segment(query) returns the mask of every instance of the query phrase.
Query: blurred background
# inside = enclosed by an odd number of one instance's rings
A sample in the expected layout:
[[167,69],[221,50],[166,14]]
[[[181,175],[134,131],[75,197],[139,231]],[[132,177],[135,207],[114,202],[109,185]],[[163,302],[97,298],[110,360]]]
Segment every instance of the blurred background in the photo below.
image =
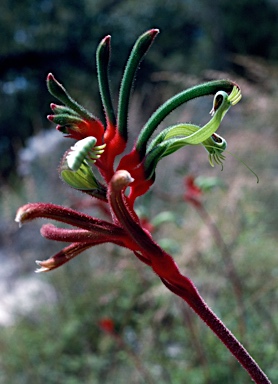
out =
[[[144,60],[137,75],[129,116],[130,136],[134,138],[154,110],[169,97],[186,88],[208,80],[231,78],[242,87],[243,99],[225,116],[219,132],[229,143],[223,172],[220,167],[210,168],[204,148],[186,148],[162,161],[157,174],[157,181],[149,193],[138,201],[137,209],[143,219],[151,226],[155,239],[172,254],[185,274],[192,278],[206,301],[243,343],[273,381],[278,380],[277,352],[278,336],[277,184],[278,56],[278,0],[194,0],[150,0],[143,2],[136,0],[20,0],[2,0],[0,7],[1,44],[0,49],[0,208],[0,267],[0,383],[156,383],[250,383],[249,377],[205,326],[183,303],[164,288],[157,277],[128,252],[111,246],[98,246],[50,274],[34,275],[35,259],[43,260],[63,247],[44,239],[39,234],[40,222],[28,224],[19,230],[13,219],[17,208],[28,202],[43,201],[67,205],[100,217],[101,211],[91,201],[62,184],[57,173],[57,168],[64,151],[73,143],[63,138],[47,120],[51,102],[57,102],[47,92],[45,78],[50,71],[62,82],[72,96],[96,115],[102,117],[96,78],[95,50],[101,39],[109,33],[112,37],[111,84],[115,105],[123,68],[133,44],[139,35],[150,28],[160,28],[160,33]],[[212,105],[212,96],[178,108],[165,122],[164,126],[178,122],[207,123]],[[192,180],[200,188],[198,208],[190,198]],[[259,177],[260,183],[256,184],[256,178],[242,162],[246,163]]]

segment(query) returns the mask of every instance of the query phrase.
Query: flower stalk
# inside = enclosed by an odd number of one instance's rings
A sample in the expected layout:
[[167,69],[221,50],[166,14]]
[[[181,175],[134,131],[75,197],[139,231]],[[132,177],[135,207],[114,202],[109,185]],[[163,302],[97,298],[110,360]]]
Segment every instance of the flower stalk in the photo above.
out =
[[[44,225],[41,229],[42,236],[53,241],[61,241],[70,243],[58,253],[43,261],[36,261],[39,267],[36,272],[46,272],[59,267],[86,250],[99,244],[110,243],[129,249],[137,258],[151,268],[169,290],[183,299],[214,332],[258,384],[271,383],[252,358],[232,334],[205,303],[191,279],[182,274],[173,257],[157,244],[148,230],[142,224],[134,209],[136,199],[147,192],[155,180],[155,171],[160,160],[187,145],[202,145],[209,154],[209,162],[222,165],[227,142],[216,132],[229,109],[240,101],[241,97],[240,87],[231,80],[218,80],[195,86],[178,94],[167,101],[152,115],[140,132],[129,153],[123,154],[129,138],[128,131],[128,110],[134,78],[139,65],[158,33],[158,29],[151,29],[139,37],[132,50],[123,73],[119,94],[117,115],[114,110],[109,81],[109,71],[111,36],[107,36],[100,42],[96,55],[99,90],[105,116],[105,124],[73,99],[62,85],[50,73],[47,78],[47,85],[50,93],[65,105],[50,104],[53,114],[48,116],[49,120],[57,124],[56,128],[66,136],[77,140],[76,144],[67,151],[62,159],[59,169],[60,176],[67,185],[91,196],[107,206],[106,212],[110,212],[110,221],[95,218],[75,210],[49,203],[29,203],[18,209],[16,220],[20,225],[40,217],[71,225],[74,229],[63,229],[50,224]],[[170,126],[159,133],[149,142],[159,124],[174,110],[192,99],[207,95],[214,96],[210,120],[202,127],[192,124],[183,123]],[[98,170],[101,180],[96,179],[93,168]],[[115,158],[119,155],[123,155],[116,164]]]

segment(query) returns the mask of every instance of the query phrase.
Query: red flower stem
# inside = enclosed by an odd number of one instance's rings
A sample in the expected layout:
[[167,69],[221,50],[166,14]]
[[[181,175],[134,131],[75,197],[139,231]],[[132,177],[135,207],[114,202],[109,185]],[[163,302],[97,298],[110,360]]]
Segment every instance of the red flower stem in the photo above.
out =
[[122,170],[115,173],[109,185],[109,194],[110,204],[116,217],[130,236],[137,244],[142,254],[150,261],[152,269],[160,278],[166,287],[174,293],[182,298],[208,326],[231,352],[246,370],[254,381],[258,384],[271,384],[268,378],[255,361],[231,332],[208,306],[202,298],[192,281],[181,273],[172,257],[163,250],[153,240],[150,234],[144,231],[138,222],[133,219],[135,213],[131,213],[127,203],[125,201],[124,190],[132,181],[132,179],[127,171]]
[[182,289],[172,285],[166,280],[162,278],[161,280],[166,287],[185,301],[215,334],[235,357],[242,366],[244,367],[256,384],[271,384],[269,379],[256,362],[228,328],[224,324],[209,307],[200,295],[197,290],[195,296],[186,294]]

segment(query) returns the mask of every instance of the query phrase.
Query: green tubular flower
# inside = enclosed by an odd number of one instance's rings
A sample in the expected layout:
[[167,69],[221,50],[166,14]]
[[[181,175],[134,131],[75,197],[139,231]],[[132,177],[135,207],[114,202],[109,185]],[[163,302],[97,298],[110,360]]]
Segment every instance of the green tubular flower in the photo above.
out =
[[213,107],[211,111],[212,118],[206,125],[192,133],[188,132],[188,124],[180,124],[171,128],[167,133],[164,140],[179,136],[183,136],[184,143],[194,145],[199,144],[208,139],[211,135],[215,133],[225,115],[231,106],[239,102],[241,98],[241,94],[240,90],[236,87],[234,87],[230,95],[223,91],[218,91],[214,97],[213,103]]
[[226,149],[227,145],[226,141],[220,136],[215,133],[225,115],[231,106],[237,104],[241,98],[241,90],[236,86],[234,86],[230,95],[223,91],[216,92],[213,102],[213,107],[210,113],[213,116],[207,124],[202,127],[191,124],[179,124],[165,129],[148,145],[146,156],[144,160],[144,166],[147,178],[153,177],[154,172],[157,164],[160,159],[171,154],[186,145],[196,145],[201,144],[205,147],[209,154],[209,162],[213,167],[213,160],[217,164],[222,165],[222,161],[226,158],[221,153]]
[[[202,96],[211,95],[215,95],[219,91],[223,91],[227,92],[231,95],[234,88],[236,88],[234,92],[240,93],[239,88],[236,83],[228,80],[218,80],[216,81],[210,81],[210,82],[195,86],[189,89],[185,90],[174,96],[168,100],[156,110],[148,120],[143,128],[139,134],[136,144],[136,149],[142,159],[146,152],[147,144],[151,136],[158,127],[161,122],[175,109],[187,102],[191,100]],[[235,94],[232,95],[234,101]]]
[[52,103],[51,102],[50,106],[54,113],[58,115],[63,115],[74,116],[79,117],[79,114],[71,108],[67,107],[63,105],[59,105]]
[[144,56],[150,47],[153,41],[159,32],[159,29],[151,29],[140,36],[137,40],[130,54],[129,58],[127,62],[123,76],[119,93],[118,112],[117,117],[117,121],[118,129],[122,137],[127,141],[128,134],[127,129],[128,113],[129,101],[134,80],[136,72]]
[[98,79],[99,89],[102,102],[105,114],[107,125],[111,124],[112,126],[116,127],[116,118],[111,95],[109,80],[109,68],[111,48],[110,46],[111,36],[107,35],[100,43],[97,49],[96,55],[96,59]]

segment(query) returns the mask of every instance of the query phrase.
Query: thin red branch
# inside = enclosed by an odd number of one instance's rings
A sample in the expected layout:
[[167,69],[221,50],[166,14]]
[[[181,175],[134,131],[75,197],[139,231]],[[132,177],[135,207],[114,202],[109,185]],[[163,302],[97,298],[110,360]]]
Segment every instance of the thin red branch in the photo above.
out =
[[109,188],[110,204],[116,216],[123,227],[137,244],[142,253],[149,261],[153,270],[160,278],[166,287],[184,300],[209,327],[237,359],[257,384],[269,384],[271,383],[265,374],[254,360],[231,332],[227,328],[208,306],[202,298],[192,281],[180,273],[178,267],[172,257],[159,247],[153,240],[150,234],[146,233],[136,221],[134,221],[132,216],[128,210],[128,206],[125,202],[124,190],[131,181],[128,172],[124,175],[125,171],[121,171],[121,174],[115,173],[110,183]]

